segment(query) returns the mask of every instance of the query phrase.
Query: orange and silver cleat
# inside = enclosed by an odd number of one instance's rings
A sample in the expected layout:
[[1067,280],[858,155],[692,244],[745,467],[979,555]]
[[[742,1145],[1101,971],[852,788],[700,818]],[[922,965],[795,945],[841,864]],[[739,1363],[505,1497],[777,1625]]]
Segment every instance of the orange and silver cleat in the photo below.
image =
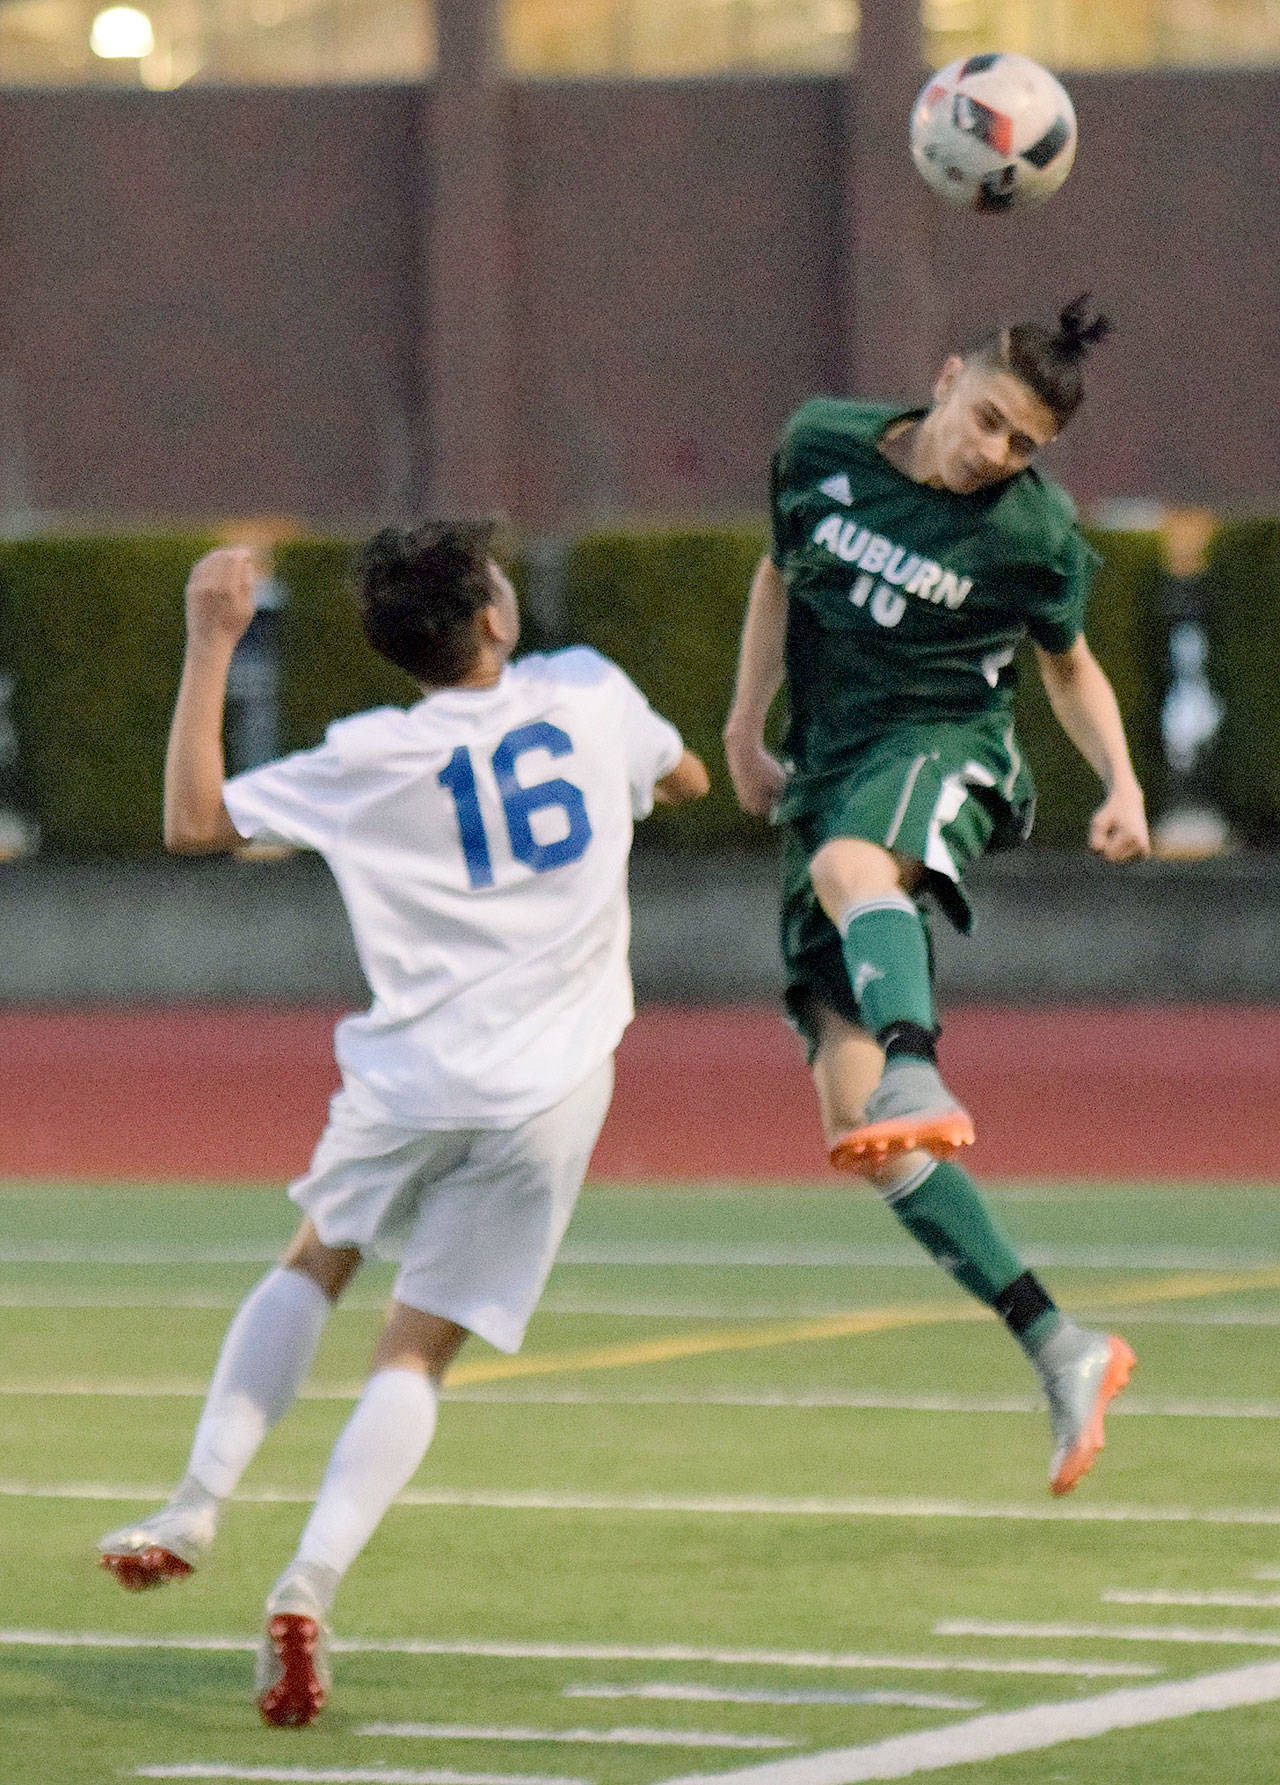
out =
[[946,1111],[912,1117],[901,1117],[868,1124],[839,1137],[830,1150],[830,1161],[835,1168],[860,1172],[869,1166],[876,1167],[905,1152],[920,1148],[939,1158],[944,1158],[975,1141],[973,1120],[958,1105]]
[[973,1121],[947,1089],[934,1066],[925,1060],[899,1059],[888,1063],[879,1084],[868,1099],[865,1124],[838,1137],[830,1149],[831,1163],[839,1169],[862,1172],[918,1147],[941,1159],[975,1141]]
[[1050,1468],[1050,1492],[1057,1497],[1068,1493],[1093,1465],[1105,1444],[1104,1419],[1108,1404],[1125,1386],[1137,1361],[1131,1348],[1118,1336],[1086,1331],[1074,1357],[1050,1362],[1047,1357],[1038,1362],[1048,1398],[1056,1446]]

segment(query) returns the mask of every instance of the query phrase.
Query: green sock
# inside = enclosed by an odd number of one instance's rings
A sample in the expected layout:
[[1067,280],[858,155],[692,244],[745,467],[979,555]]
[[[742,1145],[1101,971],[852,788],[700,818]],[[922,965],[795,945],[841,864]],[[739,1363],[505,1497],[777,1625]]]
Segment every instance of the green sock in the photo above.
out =
[[990,1214],[976,1185],[966,1172],[950,1161],[939,1161],[906,1181],[900,1192],[891,1187],[884,1193],[895,1215],[930,1255],[972,1295],[999,1313],[1024,1349],[1033,1357],[1061,1323],[1062,1316],[1034,1277],[1028,1272]]
[[930,976],[929,951],[923,923],[915,904],[903,893],[889,893],[852,905],[839,919],[843,955],[864,1029],[877,1036],[891,1023],[907,1021],[932,1033],[937,1026]]

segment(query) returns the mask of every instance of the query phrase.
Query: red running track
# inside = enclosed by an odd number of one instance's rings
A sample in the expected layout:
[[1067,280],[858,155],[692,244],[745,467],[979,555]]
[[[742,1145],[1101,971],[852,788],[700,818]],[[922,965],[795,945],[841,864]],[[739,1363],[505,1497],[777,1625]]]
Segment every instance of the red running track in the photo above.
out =
[[[336,1081],[330,1048],[333,1011],[180,1007],[149,1010],[0,1012],[0,1178],[282,1183],[304,1169]],[[944,1031],[943,1062],[950,1081],[975,1115],[979,1140],[968,1160],[982,1178],[1280,1182],[1280,1009],[1188,1008],[1008,1010],[978,1007],[951,1012]],[[797,1042],[774,1011],[745,1007],[707,1010],[648,1008],[641,1012],[620,1048],[615,1102],[593,1162],[593,1178],[628,1181],[836,1181],[824,1160],[810,1085]]]

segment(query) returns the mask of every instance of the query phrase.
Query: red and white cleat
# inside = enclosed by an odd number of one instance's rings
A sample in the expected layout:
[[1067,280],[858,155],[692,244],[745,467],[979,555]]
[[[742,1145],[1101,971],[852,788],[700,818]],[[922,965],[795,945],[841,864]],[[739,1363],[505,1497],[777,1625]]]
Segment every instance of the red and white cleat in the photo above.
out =
[[164,1506],[137,1523],[118,1528],[98,1540],[99,1563],[126,1591],[141,1592],[191,1575],[216,1536],[218,1505],[207,1493],[183,1488]]
[[330,1680],[325,1645],[325,1628],[317,1619],[300,1614],[283,1612],[270,1616],[258,1653],[256,1679],[258,1708],[265,1723],[277,1727],[303,1727],[314,1721],[328,1700]]
[[194,1572],[193,1565],[160,1545],[151,1544],[135,1550],[103,1550],[99,1557],[99,1565],[110,1573],[126,1591],[138,1592],[163,1585],[172,1580],[184,1578]]

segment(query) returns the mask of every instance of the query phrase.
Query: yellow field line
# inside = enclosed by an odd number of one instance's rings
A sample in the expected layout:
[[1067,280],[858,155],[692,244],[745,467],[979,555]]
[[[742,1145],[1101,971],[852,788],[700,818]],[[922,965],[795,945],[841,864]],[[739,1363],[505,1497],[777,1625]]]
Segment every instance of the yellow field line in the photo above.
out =
[[[733,1351],[768,1348],[940,1324],[989,1319],[988,1310],[977,1304],[947,1303],[892,1304],[825,1317],[750,1327],[679,1333],[660,1338],[557,1352],[474,1360],[450,1371],[450,1386],[532,1376],[623,1368]],[[1280,1266],[1230,1273],[1186,1273],[1090,1295],[1088,1306],[1123,1306],[1196,1298],[1260,1288],[1280,1288]]]
[[1226,1293],[1239,1293],[1254,1289],[1280,1288],[1280,1266],[1268,1266],[1246,1271],[1209,1273],[1189,1272],[1147,1283],[1091,1295],[1086,1299],[1089,1306],[1126,1306],[1154,1302],[1201,1298]]
[[722,1352],[772,1347],[986,1316],[986,1310],[950,1303],[893,1305],[819,1318],[752,1327],[681,1333],[659,1338],[556,1353],[536,1353],[508,1358],[486,1359],[463,1365],[449,1372],[450,1385],[522,1376],[626,1367]]

